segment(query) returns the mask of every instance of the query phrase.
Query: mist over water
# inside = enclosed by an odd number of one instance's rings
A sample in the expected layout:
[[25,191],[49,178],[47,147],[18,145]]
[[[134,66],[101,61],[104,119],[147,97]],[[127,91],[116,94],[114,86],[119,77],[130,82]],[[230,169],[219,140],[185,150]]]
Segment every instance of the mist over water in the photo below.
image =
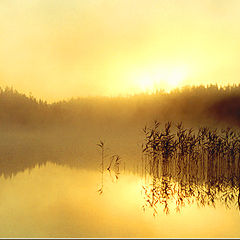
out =
[[[159,92],[151,95],[138,95],[127,98],[98,98],[76,99],[49,104],[21,94],[11,89],[1,90],[0,95],[0,186],[0,206],[2,217],[0,228],[0,237],[239,237],[239,178],[239,125],[236,100],[240,97],[239,86],[219,89],[215,86],[208,87],[189,88],[169,94]],[[172,123],[170,132],[165,128],[168,121]],[[158,128],[154,129],[154,120],[160,121]],[[182,128],[177,126],[183,121]],[[104,147],[97,145],[102,142]],[[229,139],[225,139],[228,133]]]
[[209,238],[240,237],[240,86],[239,77],[240,27],[240,0],[204,0],[198,1],[180,0],[86,0],[49,0],[34,1],[30,0],[0,0],[0,220],[0,238],[65,238],[69,237],[110,238]]

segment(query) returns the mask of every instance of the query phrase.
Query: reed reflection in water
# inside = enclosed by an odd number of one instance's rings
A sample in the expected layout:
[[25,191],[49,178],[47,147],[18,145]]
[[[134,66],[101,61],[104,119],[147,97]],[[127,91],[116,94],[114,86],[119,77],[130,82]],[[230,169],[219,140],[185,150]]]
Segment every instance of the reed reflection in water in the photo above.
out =
[[141,206],[145,203],[141,193],[142,185],[142,180],[139,175],[128,172],[121,172],[121,176],[118,180],[114,182],[106,169],[104,179],[104,192],[100,196],[95,185],[99,182],[99,172],[97,171],[59,165],[51,163],[45,165],[37,166],[30,171],[26,170],[17,174],[11,178],[0,177],[0,210],[1,214],[0,223],[0,236],[3,238],[10,237],[21,238],[42,238],[46,237],[50,238],[85,237],[101,238],[112,237],[139,238],[200,237],[238,237],[240,233],[240,217],[238,213],[232,209],[227,210],[221,206],[215,209],[210,207],[200,208],[193,204],[184,208],[180,214],[160,214],[153,218],[151,211],[142,212]]
[[144,127],[145,141],[143,145],[142,172],[145,179],[145,183],[143,189],[145,199],[144,210],[148,207],[153,208],[153,214],[156,215],[160,206],[162,207],[164,213],[169,214],[171,209],[178,212],[187,204],[197,203],[199,207],[209,206],[216,207],[217,204],[224,204],[227,208],[234,207],[240,208],[240,195],[239,191],[240,181],[240,133],[229,128],[220,130],[216,129],[210,129],[206,127],[199,128],[197,132],[192,129],[185,129],[182,123],[177,124],[173,132],[172,129],[172,123],[169,122],[165,124],[164,129],[160,129],[160,125],[156,120],[153,127],[148,128]]

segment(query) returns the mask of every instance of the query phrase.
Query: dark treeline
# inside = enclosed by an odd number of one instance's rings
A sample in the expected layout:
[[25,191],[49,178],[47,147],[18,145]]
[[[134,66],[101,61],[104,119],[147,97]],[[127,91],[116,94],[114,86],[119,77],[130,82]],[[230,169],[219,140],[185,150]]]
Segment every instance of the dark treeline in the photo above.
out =
[[206,122],[206,118],[221,121],[225,121],[239,125],[240,116],[239,112],[240,104],[240,85],[229,86],[225,87],[219,87],[216,85],[211,85],[207,87],[202,86],[190,87],[175,90],[170,93],[165,93],[160,91],[153,94],[141,94],[125,97],[94,97],[73,99],[66,101],[61,101],[50,104],[42,100],[38,100],[32,96],[27,96],[16,91],[11,88],[0,89],[0,123],[15,124],[27,127],[35,126],[43,126],[51,124],[73,124],[77,125],[86,123],[99,124],[107,123],[109,125],[120,123],[134,124],[139,123],[143,124],[154,119],[163,120],[175,120],[192,122],[195,124],[201,122]]
[[220,88],[215,85],[206,87],[202,86],[178,89],[168,94],[160,91],[153,94],[141,94],[125,97],[98,97],[80,98],[52,103],[37,99],[31,95],[27,96],[11,88],[0,89],[0,173],[3,174],[8,169],[9,176],[18,169],[23,169],[40,164],[45,163],[46,159],[64,164],[76,163],[81,162],[83,167],[97,168],[96,158],[100,156],[96,150],[96,143],[101,139],[106,140],[106,144],[113,152],[118,154],[125,159],[126,167],[135,166],[136,162],[130,165],[131,160],[138,158],[139,149],[135,145],[141,145],[142,138],[141,130],[144,125],[156,119],[160,121],[183,121],[186,126],[193,127],[203,125],[213,126],[217,125],[222,126],[230,125],[239,126],[239,112],[240,86],[231,86]]

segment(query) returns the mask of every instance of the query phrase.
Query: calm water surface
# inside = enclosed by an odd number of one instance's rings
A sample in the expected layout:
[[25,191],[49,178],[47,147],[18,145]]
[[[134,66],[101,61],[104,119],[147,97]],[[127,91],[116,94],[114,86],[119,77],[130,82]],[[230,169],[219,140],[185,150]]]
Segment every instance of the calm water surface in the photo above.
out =
[[[226,186],[223,191],[214,192],[216,201],[211,205],[206,196],[201,195],[205,202],[200,206],[195,194],[186,195],[186,190],[175,180],[163,177],[157,179],[143,176],[141,173],[137,174],[123,172],[116,178],[114,173],[104,172],[104,179],[103,193],[99,194],[98,190],[101,186],[101,173],[97,171],[86,170],[57,165],[52,163],[47,163],[46,165],[21,172],[10,178],[1,177],[0,182],[0,237],[152,237],[164,238],[169,237],[240,237],[240,216],[237,201],[239,190]],[[195,189],[189,191],[208,192],[199,182],[200,189],[195,183]],[[233,199],[226,208],[227,199],[220,197],[230,193]],[[183,201],[179,203],[179,199],[176,194],[181,197]],[[166,198],[167,202],[168,213],[166,209]],[[184,195],[179,192],[180,188]],[[164,190],[167,195],[163,196]],[[177,212],[177,205],[180,206]]]

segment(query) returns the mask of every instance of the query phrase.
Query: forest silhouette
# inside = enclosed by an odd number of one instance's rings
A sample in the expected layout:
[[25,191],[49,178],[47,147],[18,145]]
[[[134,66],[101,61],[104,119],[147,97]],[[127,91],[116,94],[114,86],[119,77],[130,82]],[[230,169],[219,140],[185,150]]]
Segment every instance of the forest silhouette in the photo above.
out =
[[105,139],[113,151],[124,157],[128,166],[136,164],[131,162],[133,158],[138,158],[142,138],[141,131],[144,125],[157,120],[161,122],[168,121],[183,122],[186,127],[214,126],[239,128],[240,120],[240,85],[221,87],[214,85],[205,86],[185,87],[168,93],[160,91],[150,94],[144,93],[130,96],[108,97],[98,97],[78,98],[50,103],[44,100],[38,99],[31,95],[22,94],[12,88],[0,89],[0,129],[1,133],[0,144],[0,174],[6,177],[11,176],[20,171],[44,164],[48,161],[71,166],[78,165],[85,168],[95,168],[98,164],[96,160],[97,155],[96,144],[100,138]]

